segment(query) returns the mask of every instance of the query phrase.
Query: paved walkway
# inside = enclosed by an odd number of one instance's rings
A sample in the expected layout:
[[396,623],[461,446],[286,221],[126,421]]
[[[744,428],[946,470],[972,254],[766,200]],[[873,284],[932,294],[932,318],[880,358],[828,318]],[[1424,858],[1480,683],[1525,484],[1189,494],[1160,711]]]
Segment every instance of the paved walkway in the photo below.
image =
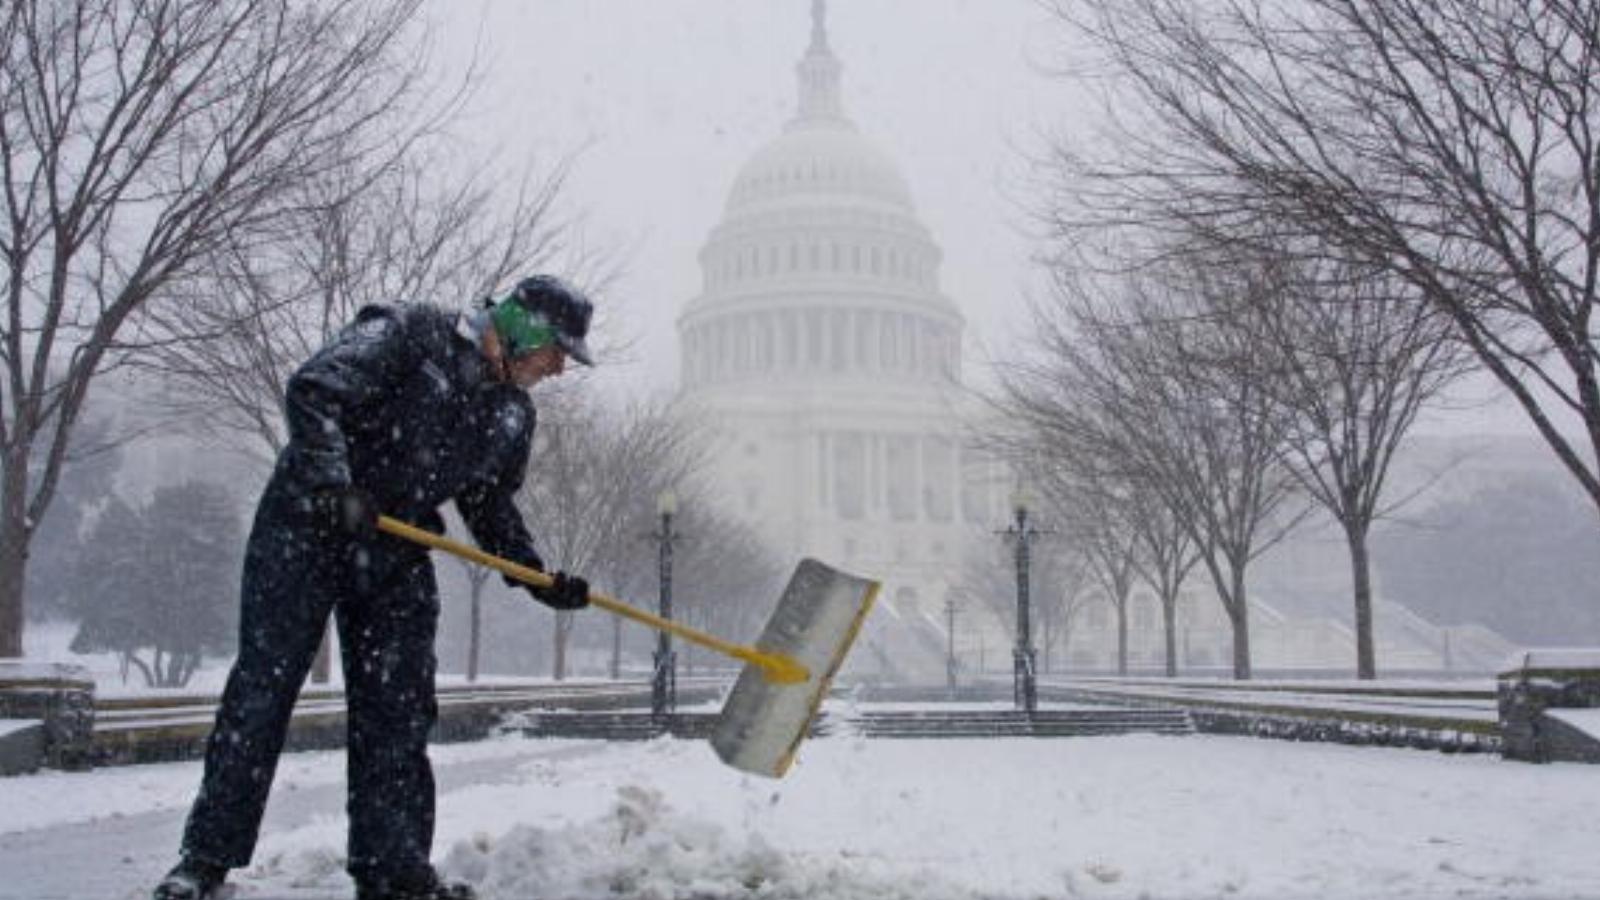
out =
[[[160,876],[173,864],[187,809],[160,811],[0,835],[0,899],[14,900],[143,900]],[[530,760],[569,758],[594,752],[592,747],[565,745],[543,747],[533,744],[520,754],[489,759],[434,764],[439,795],[467,786],[510,782],[519,767]],[[298,827],[320,816],[344,817],[345,785],[341,782],[294,790],[273,790],[262,832]],[[254,896],[242,891],[236,900],[257,900]],[[201,767],[194,763],[196,787]]]

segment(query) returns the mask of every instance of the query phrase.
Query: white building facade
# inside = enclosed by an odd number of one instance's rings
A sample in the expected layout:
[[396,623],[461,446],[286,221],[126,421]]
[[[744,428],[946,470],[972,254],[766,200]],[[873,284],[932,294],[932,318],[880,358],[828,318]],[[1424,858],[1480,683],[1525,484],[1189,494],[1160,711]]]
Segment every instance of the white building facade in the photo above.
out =
[[807,555],[883,581],[880,608],[868,625],[864,663],[889,675],[917,678],[943,673],[942,613],[969,542],[1002,521],[1004,486],[964,448],[961,379],[964,318],[939,287],[940,248],[918,218],[905,177],[846,118],[841,104],[841,67],[828,45],[823,6],[816,2],[810,46],[799,65],[799,109],[780,136],[756,152],[734,179],[721,222],[712,230],[700,254],[703,291],[687,303],[678,320],[683,406],[712,432],[715,480],[725,506],[793,560]]
[[[944,680],[951,604],[957,621],[954,649],[963,675],[1009,673],[1015,626],[1011,597],[963,597],[975,582],[962,569],[1003,558],[1000,531],[1010,523],[1011,474],[968,446],[971,426],[980,419],[962,388],[964,316],[939,286],[940,248],[917,214],[908,181],[845,114],[841,98],[841,66],[828,45],[823,0],[813,0],[811,43],[798,65],[798,109],[781,134],[754,153],[733,180],[723,213],[699,253],[703,286],[680,313],[681,405],[710,436],[712,483],[725,510],[747,523],[791,564],[806,555],[883,582],[885,590],[850,663],[857,675],[927,682]],[[1260,669],[1343,669],[1354,665],[1354,641],[1347,625],[1329,617],[1290,617],[1258,599],[1252,611],[1253,664]],[[1396,669],[1444,669],[1481,664],[1509,645],[1478,628],[1436,629],[1397,606],[1378,604],[1380,665]],[[1071,624],[1052,634],[1037,611],[1033,635],[1042,663],[1057,671],[1115,670],[1117,628],[1108,603],[1087,603]],[[1232,635],[1215,595],[1196,581],[1179,610],[1179,666],[1189,672],[1224,669],[1231,664]],[[1130,603],[1130,664],[1139,669],[1161,668],[1165,637],[1157,603],[1140,590]],[[1055,537],[1035,546],[1038,553],[1063,552]],[[1323,559],[1313,567],[1328,573],[1343,563]],[[1035,581],[1036,598],[1053,589]]]

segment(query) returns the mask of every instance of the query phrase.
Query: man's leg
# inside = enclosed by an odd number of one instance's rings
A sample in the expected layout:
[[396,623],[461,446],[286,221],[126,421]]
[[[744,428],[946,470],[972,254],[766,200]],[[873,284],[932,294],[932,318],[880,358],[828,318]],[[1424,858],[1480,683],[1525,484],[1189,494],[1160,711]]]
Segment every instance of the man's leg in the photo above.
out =
[[431,562],[418,552],[391,566],[373,591],[345,599],[337,608],[348,704],[349,871],[360,883],[379,883],[431,874],[429,861],[434,827],[434,782],[426,750],[427,737],[436,718],[434,640],[440,607]]
[[319,583],[313,562],[298,542],[310,539],[296,530],[266,533],[260,520],[247,550],[243,578],[238,656],[230,672],[207,747],[204,779],[186,825],[182,846],[183,856],[231,869],[248,864],[258,837],[260,823],[293,706],[316,653],[332,602],[332,593]]

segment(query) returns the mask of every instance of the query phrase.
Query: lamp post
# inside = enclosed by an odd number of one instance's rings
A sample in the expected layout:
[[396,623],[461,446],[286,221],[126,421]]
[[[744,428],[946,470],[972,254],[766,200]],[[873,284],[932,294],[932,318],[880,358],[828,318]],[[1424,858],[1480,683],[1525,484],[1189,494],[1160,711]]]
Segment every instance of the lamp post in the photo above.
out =
[[1035,651],[1031,642],[1030,559],[1030,545],[1040,532],[1029,523],[1028,496],[1020,487],[1011,497],[1015,523],[1003,533],[1015,540],[1016,594],[1017,617],[1016,642],[1013,653],[1014,667],[1014,701],[1017,708],[1030,715],[1037,710],[1037,697],[1035,675]]
[[[677,536],[673,528],[673,520],[677,512],[677,497],[671,489],[661,492],[657,499],[657,510],[659,518],[659,530],[653,534],[659,545],[659,615],[664,619],[672,620],[672,595],[671,588],[673,543]],[[675,658],[669,633],[659,632],[655,656],[652,686],[652,716],[660,720],[674,712],[676,703]]]

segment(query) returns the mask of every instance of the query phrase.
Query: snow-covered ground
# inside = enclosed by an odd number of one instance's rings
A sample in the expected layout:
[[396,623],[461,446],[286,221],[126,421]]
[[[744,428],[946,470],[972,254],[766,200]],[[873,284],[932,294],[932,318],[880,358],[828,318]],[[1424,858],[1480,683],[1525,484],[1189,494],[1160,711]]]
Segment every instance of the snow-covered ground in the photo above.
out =
[[[703,743],[666,740],[637,744],[504,740],[434,749],[442,777],[436,856],[448,873],[476,882],[485,898],[704,900],[715,898],[1212,898],[1592,898],[1600,896],[1600,777],[1591,766],[1512,764],[1490,757],[1203,736],[921,741],[869,740],[845,736],[812,741],[783,782],[750,777],[725,768]],[[56,833],[92,850],[102,826],[110,847],[81,865],[123,866],[126,899],[139,897],[169,860],[199,766],[176,764],[0,779],[0,841],[0,897],[72,897],[61,874],[39,856]],[[322,753],[286,757],[273,803],[318,800],[295,820],[270,820],[252,868],[237,874],[241,898],[349,896],[343,873],[342,754]]]

